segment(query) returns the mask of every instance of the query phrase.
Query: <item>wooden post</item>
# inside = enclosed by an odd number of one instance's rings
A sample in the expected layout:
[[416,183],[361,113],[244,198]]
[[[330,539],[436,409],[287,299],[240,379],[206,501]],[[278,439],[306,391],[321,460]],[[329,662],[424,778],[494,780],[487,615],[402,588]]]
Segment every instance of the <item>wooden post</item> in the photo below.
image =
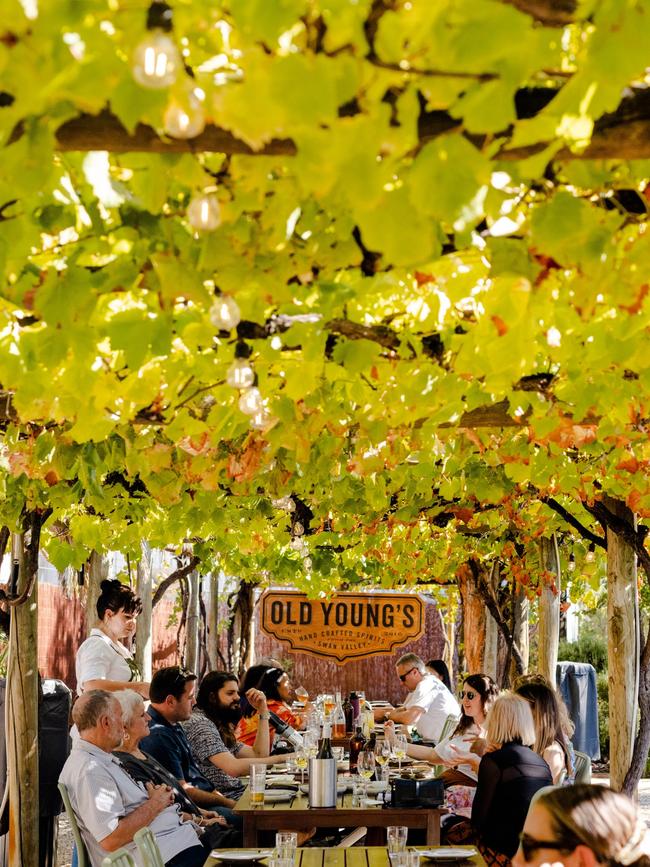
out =
[[142,610],[138,617],[137,622],[135,640],[135,660],[141,672],[143,681],[150,682],[152,675],[152,587],[151,549],[147,542],[141,541],[141,548],[142,555],[137,565],[136,578],[136,593],[142,601]]
[[[524,673],[527,673],[529,662],[529,600],[523,588],[517,585],[513,595],[514,617],[513,637],[515,642],[521,653],[524,667]],[[510,677],[512,682],[516,674],[514,662],[511,667]]]
[[100,555],[96,551],[92,551],[88,560],[87,581],[86,608],[86,635],[88,636],[97,621],[97,609],[96,611],[97,600],[100,594],[100,586],[102,581],[108,578],[109,568],[108,557],[105,555]]
[[538,670],[554,687],[556,682],[556,670],[558,654],[560,614],[560,561],[556,538],[554,534],[549,538],[541,538],[540,543],[540,560],[542,569],[552,573],[556,576],[554,589],[546,584],[542,585],[538,608],[539,621],[538,630]]
[[197,570],[193,570],[188,577],[189,594],[185,628],[186,640],[185,662],[187,669],[195,673],[199,673],[199,637],[201,625],[200,620],[200,578]]
[[207,605],[207,648],[209,660],[209,669],[213,670],[221,668],[219,664],[218,643],[219,638],[218,633],[219,613],[218,609],[219,603],[219,572],[215,568],[208,576],[209,595]]
[[[631,760],[633,743],[636,726],[636,713],[638,692],[639,622],[636,557],[632,548],[608,528],[607,534],[608,624],[608,678],[609,700],[610,764],[610,784],[612,789],[621,790]],[[636,528],[636,517],[622,502],[607,498],[605,504],[610,511]]]
[[[9,791],[9,818],[8,861],[9,867],[39,867],[39,776],[38,753],[38,704],[37,611],[38,581],[34,580],[31,596],[23,603],[11,609],[7,680],[5,725],[7,748],[7,764]],[[13,535],[12,542],[13,561],[18,561],[18,594],[22,592],[32,577],[29,572],[38,568],[37,557],[35,565],[25,554],[23,533]]]

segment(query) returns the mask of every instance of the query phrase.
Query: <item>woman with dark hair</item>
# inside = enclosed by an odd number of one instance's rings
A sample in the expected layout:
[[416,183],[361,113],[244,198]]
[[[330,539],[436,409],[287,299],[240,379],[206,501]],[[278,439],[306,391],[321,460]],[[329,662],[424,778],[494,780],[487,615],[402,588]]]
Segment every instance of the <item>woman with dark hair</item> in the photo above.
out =
[[[266,697],[268,710],[273,712],[296,730],[302,726],[302,719],[292,712],[288,702],[291,700],[293,690],[288,675],[283,669],[275,667],[265,668],[260,674],[256,665],[246,671],[240,690],[244,692],[249,684],[262,691]],[[242,700],[242,718],[237,725],[236,734],[239,741],[250,746],[254,743],[260,718],[245,697]],[[271,740],[272,744],[276,733],[273,726],[269,725]],[[258,674],[257,681],[252,682]],[[249,677],[250,672],[254,673]]]
[[552,774],[554,785],[562,782],[564,777],[569,783],[575,774],[568,746],[562,728],[562,718],[556,693],[548,683],[539,680],[523,682],[516,686],[515,692],[526,699],[530,704],[535,725],[536,737],[534,749],[548,764]]
[[450,674],[446,663],[441,659],[431,659],[426,664],[426,668],[429,673],[441,680],[450,692],[453,692],[451,682]]
[[142,602],[129,587],[116,580],[103,580],[101,584],[101,592],[97,602],[98,619],[88,638],[80,645],[76,658],[76,668],[77,690],[79,694],[94,689],[114,690],[133,689],[146,699],[149,695],[149,684],[143,682],[131,651],[123,642],[130,642],[136,630],[136,619],[142,608]]
[[628,797],[607,787],[580,784],[551,790],[540,795],[533,803],[526,818],[518,849],[512,861],[513,867],[539,867],[550,864],[566,867],[595,867],[602,864],[611,867],[650,867],[650,837],[647,827],[636,806]]

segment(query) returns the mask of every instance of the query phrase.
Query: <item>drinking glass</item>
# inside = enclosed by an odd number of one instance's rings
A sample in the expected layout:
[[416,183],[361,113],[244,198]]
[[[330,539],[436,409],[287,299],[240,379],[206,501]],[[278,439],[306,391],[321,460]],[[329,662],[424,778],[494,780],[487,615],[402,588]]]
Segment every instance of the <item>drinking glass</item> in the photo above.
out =
[[302,686],[298,686],[295,690],[295,695],[297,700],[301,702],[306,703],[309,697],[308,691]]
[[392,750],[389,742],[385,739],[384,741],[377,741],[375,748],[375,757],[377,764],[379,764],[382,769],[387,765],[391,755]]
[[401,776],[401,762],[406,756],[407,752],[407,739],[405,735],[400,734],[396,734],[393,743],[393,754],[398,761],[398,772]]
[[344,757],[344,747],[340,746],[333,746],[331,748],[333,756],[337,762],[342,761]]
[[250,790],[251,796],[250,798],[252,806],[264,806],[264,796],[266,781],[266,766],[261,764],[252,764],[250,768]]
[[315,758],[318,752],[318,734],[314,731],[310,729],[305,732],[303,740],[303,745],[308,757]]
[[407,826],[387,826],[387,846],[389,854],[392,852],[404,852],[406,848],[406,844],[408,832]]
[[326,720],[330,719],[332,713],[336,706],[335,697],[331,694],[324,694],[322,698],[323,704],[323,713]]
[[368,782],[374,773],[375,767],[375,756],[373,752],[368,750],[363,750],[358,757],[357,769],[358,775],[364,780],[364,797],[367,797],[367,790]]
[[280,831],[276,833],[276,840],[275,857],[284,860],[288,860],[292,865],[295,859],[297,845],[297,832],[291,831]]
[[301,785],[304,785],[304,772],[307,767],[309,755],[307,750],[304,745],[295,751],[295,764],[301,774]]

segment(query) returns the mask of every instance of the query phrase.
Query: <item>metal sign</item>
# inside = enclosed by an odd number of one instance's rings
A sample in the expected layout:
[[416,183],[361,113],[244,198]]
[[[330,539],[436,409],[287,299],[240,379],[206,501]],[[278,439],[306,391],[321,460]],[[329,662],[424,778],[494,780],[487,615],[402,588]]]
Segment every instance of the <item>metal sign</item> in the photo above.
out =
[[269,590],[262,595],[260,625],[263,632],[281,641],[289,642],[291,650],[304,652],[342,664],[350,660],[384,654],[391,654],[395,648],[419,638],[424,633],[425,607],[423,599],[417,594],[368,592],[364,593],[339,593],[324,599],[309,599],[306,594],[296,591],[279,591]]

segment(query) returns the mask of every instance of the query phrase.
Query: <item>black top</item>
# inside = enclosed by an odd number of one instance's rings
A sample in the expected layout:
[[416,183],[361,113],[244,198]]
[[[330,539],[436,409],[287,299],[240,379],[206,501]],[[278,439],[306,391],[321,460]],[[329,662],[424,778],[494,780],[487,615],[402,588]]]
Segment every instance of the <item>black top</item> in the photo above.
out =
[[127,773],[138,782],[169,785],[173,788],[175,801],[183,811],[193,815],[200,815],[200,811],[197,805],[187,795],[174,776],[153,758],[145,753],[145,759],[141,759],[128,752],[116,751],[113,753]]
[[506,743],[500,749],[484,755],[479,766],[477,788],[472,808],[472,825],[489,848],[512,858],[518,847],[518,837],[523,828],[531,798],[539,788],[554,784],[549,767],[542,757],[529,748],[515,743]]

